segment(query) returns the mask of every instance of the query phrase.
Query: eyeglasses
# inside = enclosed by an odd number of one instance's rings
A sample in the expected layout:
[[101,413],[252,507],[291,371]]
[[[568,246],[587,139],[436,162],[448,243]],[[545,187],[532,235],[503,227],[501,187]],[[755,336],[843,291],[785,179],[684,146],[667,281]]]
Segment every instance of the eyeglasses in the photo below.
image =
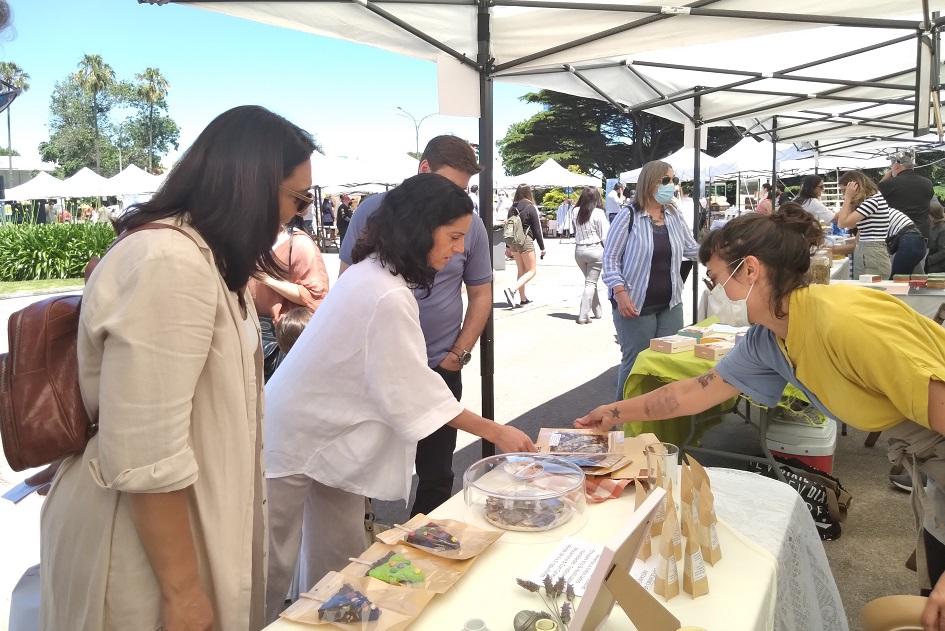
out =
[[661,181],[661,184],[665,186],[671,183],[675,185],[679,185],[679,181],[678,177],[664,176]]
[[315,196],[310,187],[303,192],[299,192],[280,185],[280,189],[297,199],[298,207],[297,211],[300,212],[315,203]]

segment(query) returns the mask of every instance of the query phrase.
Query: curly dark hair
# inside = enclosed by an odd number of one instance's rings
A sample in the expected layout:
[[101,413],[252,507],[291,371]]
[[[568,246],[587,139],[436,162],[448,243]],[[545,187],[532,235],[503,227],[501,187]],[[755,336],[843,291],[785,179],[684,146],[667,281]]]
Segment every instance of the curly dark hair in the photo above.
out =
[[411,287],[425,289],[429,295],[437,271],[429,264],[428,255],[433,246],[433,231],[473,212],[473,203],[465,191],[443,176],[432,173],[423,173],[409,178],[386,194],[378,210],[368,219],[365,229],[352,250],[352,260],[355,264],[373,255],[394,274],[403,276]]
[[730,271],[734,272],[738,264],[747,256],[755,256],[767,266],[772,291],[771,305],[776,317],[783,318],[786,314],[783,308],[784,299],[793,291],[808,284],[807,276],[813,251],[823,243],[824,235],[819,222],[801,206],[794,202],[786,202],[780,206],[777,212],[769,216],[752,213],[743,215],[729,222],[723,227],[711,232],[700,245],[699,261],[705,266],[714,254],[726,262]]

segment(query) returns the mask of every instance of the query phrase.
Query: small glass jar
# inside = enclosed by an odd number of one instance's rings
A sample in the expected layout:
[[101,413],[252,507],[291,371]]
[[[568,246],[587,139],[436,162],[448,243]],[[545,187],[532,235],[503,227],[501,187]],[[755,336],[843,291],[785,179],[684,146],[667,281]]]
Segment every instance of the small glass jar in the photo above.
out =
[[809,281],[812,284],[830,284],[832,260],[832,255],[829,249],[824,248],[817,250],[810,260]]

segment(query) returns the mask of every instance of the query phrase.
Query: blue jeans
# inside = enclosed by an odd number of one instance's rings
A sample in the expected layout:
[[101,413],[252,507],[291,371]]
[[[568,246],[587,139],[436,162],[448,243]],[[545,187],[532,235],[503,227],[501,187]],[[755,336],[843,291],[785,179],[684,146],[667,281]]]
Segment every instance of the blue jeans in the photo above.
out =
[[898,274],[902,275],[907,274],[912,274],[917,266],[927,254],[927,245],[925,240],[919,232],[908,232],[900,235],[898,249],[892,258],[891,273],[891,277]]
[[618,371],[617,390],[616,400],[622,400],[625,383],[630,373],[638,354],[648,348],[651,339],[676,334],[683,326],[683,305],[681,303],[675,306],[651,315],[639,316],[635,318],[624,318],[617,308],[613,308],[613,319],[622,354],[621,363]]

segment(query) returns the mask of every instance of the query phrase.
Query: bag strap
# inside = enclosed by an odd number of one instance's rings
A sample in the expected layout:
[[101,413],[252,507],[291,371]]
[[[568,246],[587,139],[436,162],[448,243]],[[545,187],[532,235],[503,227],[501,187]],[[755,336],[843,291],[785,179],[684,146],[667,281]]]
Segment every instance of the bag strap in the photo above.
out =
[[172,229],[184,235],[196,245],[200,247],[196,240],[189,233],[178,226],[156,222],[150,222],[122,232],[108,247],[101,257],[93,256],[87,264],[84,270],[84,280],[87,282],[91,274],[104,257],[121,241],[132,234],[146,230],[165,229]]

